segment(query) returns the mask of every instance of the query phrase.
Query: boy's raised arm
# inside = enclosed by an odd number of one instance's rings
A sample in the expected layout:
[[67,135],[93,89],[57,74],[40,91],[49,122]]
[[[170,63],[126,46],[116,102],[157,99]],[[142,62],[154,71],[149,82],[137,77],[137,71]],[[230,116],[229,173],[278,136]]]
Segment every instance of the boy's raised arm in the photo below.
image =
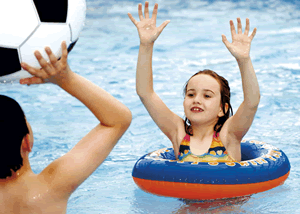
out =
[[36,57],[41,65],[43,69],[34,69],[23,62],[21,66],[35,77],[20,80],[20,84],[38,84],[46,82],[51,82],[56,84],[83,103],[96,117],[101,122],[76,144],[68,153],[54,161],[45,168],[40,175],[43,180],[48,184],[51,189],[56,191],[59,197],[67,197],[88,177],[93,173],[96,169],[105,159],[126,130],[129,126],[131,121],[131,113],[129,109],[107,92],[83,77],[71,71],[67,63],[67,51],[66,44],[62,42],[62,58],[58,61],[49,48],[46,48],[46,51],[49,56],[50,61],[49,63],[43,58],[39,52],[35,52]]

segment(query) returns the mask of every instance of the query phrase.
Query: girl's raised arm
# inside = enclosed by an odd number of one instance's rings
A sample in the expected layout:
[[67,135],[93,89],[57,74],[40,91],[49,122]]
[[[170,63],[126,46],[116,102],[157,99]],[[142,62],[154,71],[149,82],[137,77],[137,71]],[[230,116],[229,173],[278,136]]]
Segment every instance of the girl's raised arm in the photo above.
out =
[[246,27],[244,33],[242,33],[242,26],[240,18],[237,18],[238,26],[238,32],[237,34],[232,20],[230,20],[230,24],[232,39],[232,43],[228,42],[225,36],[226,35],[222,35],[222,39],[225,45],[233,56],[236,58],[241,74],[244,97],[244,100],[234,115],[226,121],[221,131],[220,136],[226,136],[225,142],[231,142],[227,145],[229,146],[235,143],[234,142],[239,144],[244,135],[246,134],[250,127],[253,121],[260,99],[260,95],[258,82],[255,73],[250,57],[250,49],[251,43],[256,33],[256,27],[250,36],[248,36],[249,32],[249,18],[246,19]]
[[184,125],[182,118],[172,112],[163,102],[154,91],[153,88],[152,61],[152,57],[154,42],[158,37],[162,31],[170,21],[169,20],[164,22],[158,27],[156,27],[156,21],[158,6],[158,4],[155,4],[152,16],[153,17],[149,18],[149,4],[146,0],[145,4],[144,17],[142,11],[142,4],[138,4],[138,11],[140,22],[138,22],[134,19],[130,13],[127,14],[133,23],[137,28],[139,34],[140,40],[140,45],[137,65],[136,78],[136,91],[144,105],[155,122],[168,138],[172,141],[173,145],[176,140],[177,132],[179,124]]

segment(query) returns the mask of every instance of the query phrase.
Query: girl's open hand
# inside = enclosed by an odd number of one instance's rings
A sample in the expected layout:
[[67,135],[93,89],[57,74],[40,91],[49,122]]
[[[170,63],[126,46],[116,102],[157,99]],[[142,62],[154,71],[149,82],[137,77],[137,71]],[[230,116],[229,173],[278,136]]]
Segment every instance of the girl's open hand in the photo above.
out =
[[58,60],[49,47],[46,47],[45,50],[48,55],[50,62],[49,63],[44,59],[39,51],[35,51],[35,56],[37,59],[41,67],[40,69],[32,67],[27,64],[23,62],[21,64],[22,68],[30,73],[33,77],[21,79],[19,84],[25,84],[29,85],[34,84],[40,84],[48,82],[51,82],[55,84],[58,84],[67,77],[67,75],[70,70],[67,61],[68,52],[66,42],[62,42],[61,46],[62,50],[62,55],[60,60]]
[[241,60],[246,59],[250,57],[250,50],[251,42],[253,39],[256,33],[257,28],[255,28],[250,36],[248,36],[249,32],[249,26],[250,26],[248,17],[246,20],[246,27],[244,33],[242,33],[242,28],[241,19],[237,17],[238,26],[237,24],[238,29],[238,33],[237,34],[232,20],[230,20],[230,24],[232,39],[232,43],[230,43],[227,39],[225,35],[222,35],[222,40],[225,45],[230,52],[237,60]]
[[142,8],[142,4],[138,4],[138,11],[140,22],[137,22],[129,12],[128,15],[129,17],[133,23],[137,28],[139,35],[141,44],[146,45],[153,44],[154,42],[158,37],[162,31],[170,21],[168,20],[164,22],[158,27],[156,27],[156,21],[158,8],[158,4],[155,4],[151,19],[149,17],[149,10],[148,5],[149,7],[149,3],[147,0],[145,3],[144,16],[143,18]]

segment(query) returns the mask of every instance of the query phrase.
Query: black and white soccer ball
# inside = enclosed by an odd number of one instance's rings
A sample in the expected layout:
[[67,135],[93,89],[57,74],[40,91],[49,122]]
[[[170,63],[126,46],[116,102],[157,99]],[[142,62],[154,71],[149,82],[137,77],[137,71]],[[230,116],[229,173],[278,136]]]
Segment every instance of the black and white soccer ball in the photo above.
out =
[[49,60],[47,55],[44,50],[45,46],[49,46],[57,57],[61,57],[61,42],[66,40],[69,52],[77,41],[84,24],[86,13],[86,0],[1,0],[0,3],[0,82],[8,82],[31,76],[27,71],[22,70],[20,63],[25,62],[30,65],[36,67],[40,67],[38,62],[33,54],[35,50],[39,50],[45,59]]

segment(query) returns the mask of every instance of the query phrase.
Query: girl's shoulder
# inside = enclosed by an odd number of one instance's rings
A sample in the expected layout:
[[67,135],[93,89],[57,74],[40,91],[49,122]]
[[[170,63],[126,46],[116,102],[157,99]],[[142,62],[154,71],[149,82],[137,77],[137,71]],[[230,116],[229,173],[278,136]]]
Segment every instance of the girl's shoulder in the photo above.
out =
[[232,117],[230,117],[224,124],[221,129],[219,133],[219,138],[222,142],[225,147],[234,144],[240,144],[241,139],[237,139],[235,134],[232,132],[230,132],[230,127],[229,127],[231,123],[230,124],[230,120],[232,120]]
[[241,141],[236,139],[234,136],[229,134],[228,131],[225,126],[224,128],[223,126],[219,134],[219,139],[222,143],[228,153],[231,157],[237,161],[239,161],[241,158],[241,149],[240,147]]
[[187,134],[185,130],[185,124],[184,120],[181,121],[183,122],[178,125],[177,136],[177,142],[179,146],[181,142]]
[[177,128],[176,137],[174,138],[174,142],[172,142],[173,144],[173,148],[175,151],[179,151],[179,148],[182,141],[185,137],[186,135],[184,121],[182,118],[182,122],[178,123]]

